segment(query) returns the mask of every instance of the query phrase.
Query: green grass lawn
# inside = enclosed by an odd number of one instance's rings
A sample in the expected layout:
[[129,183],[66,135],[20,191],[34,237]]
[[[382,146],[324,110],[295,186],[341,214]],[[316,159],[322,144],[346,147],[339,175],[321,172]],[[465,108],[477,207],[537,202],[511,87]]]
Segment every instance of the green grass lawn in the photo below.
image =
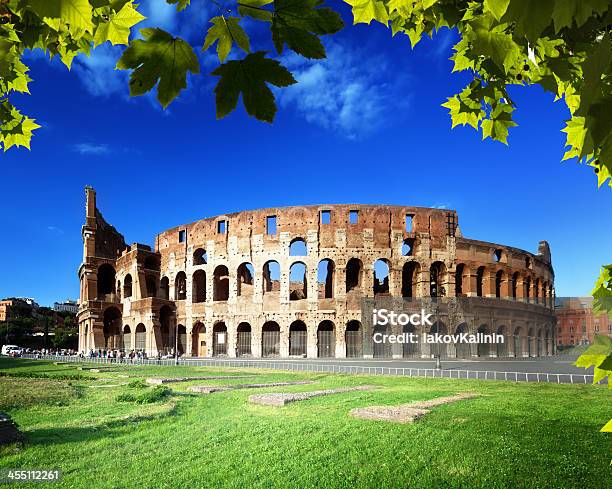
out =
[[[41,361],[0,359],[0,386],[0,410],[9,413],[28,437],[26,445],[0,448],[0,468],[61,468],[64,479],[51,487],[76,488],[203,488],[207,487],[264,488],[352,487],[417,489],[426,488],[611,488],[612,437],[598,431],[612,415],[612,392],[601,386],[359,376],[202,367],[110,367],[98,373],[77,369],[80,364],[59,364]],[[351,408],[372,405],[393,405],[469,391],[481,393],[480,397],[434,408],[431,413],[413,424],[405,425],[353,419],[347,414]],[[216,380],[169,384],[173,395],[156,403],[118,402],[119,394],[131,393],[137,396],[151,389],[132,381],[150,376],[226,375],[238,372],[258,375],[252,379]],[[378,389],[316,398],[279,408],[250,405],[246,399],[252,393],[305,391],[356,385],[375,385]],[[312,379],[314,384],[197,395],[187,392],[190,384],[222,385]],[[28,373],[44,378],[18,377]]]

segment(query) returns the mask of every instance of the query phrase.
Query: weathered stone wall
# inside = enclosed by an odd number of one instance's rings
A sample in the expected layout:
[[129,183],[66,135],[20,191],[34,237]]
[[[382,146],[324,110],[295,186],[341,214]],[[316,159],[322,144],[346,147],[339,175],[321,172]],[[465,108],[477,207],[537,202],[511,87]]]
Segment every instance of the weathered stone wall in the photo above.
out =
[[[214,330],[226,331],[226,355],[236,356],[238,346],[238,329],[250,329],[251,356],[262,357],[262,331],[265,325],[280,329],[279,356],[289,356],[290,325],[299,320],[307,325],[307,357],[318,357],[318,327],[325,320],[333,324],[332,356],[346,357],[345,332],[348,322],[361,320],[361,298],[375,296],[375,262],[382,259],[389,268],[388,291],[377,287],[381,295],[427,297],[431,295],[499,298],[489,302],[484,314],[491,330],[501,320],[511,332],[527,337],[530,331],[550,339],[550,346],[540,352],[553,353],[554,317],[552,312],[554,275],[547,243],[541,242],[538,255],[510,247],[462,238],[455,211],[413,207],[374,205],[329,205],[263,209],[223,215],[170,229],[156,236],[154,249],[136,244],[127,247],[113,261],[99,249],[95,192],[87,189],[87,223],[84,227],[84,260],[81,270],[80,346],[83,350],[108,346],[136,346],[136,328],[146,329],[146,336],[140,336],[140,345],[151,354],[174,347],[178,324],[180,349],[187,354],[213,354]],[[114,293],[99,296],[96,285],[102,264],[111,264],[115,269]],[[292,300],[300,286],[289,271],[296,262],[306,266],[305,298]],[[350,259],[360,260],[359,286],[347,291],[347,265]],[[333,279],[324,284],[318,282],[318,268],[321,260],[330,260]],[[272,260],[278,263],[281,275],[266,283],[263,267]],[[307,256],[291,256],[291,242],[305,240]],[[271,235],[266,222],[274,215],[277,231]],[[475,317],[468,327],[474,331],[483,324]],[[244,272],[246,263],[253,269],[252,279]],[[205,250],[205,264],[196,262]],[[198,279],[206,290],[197,290]]]

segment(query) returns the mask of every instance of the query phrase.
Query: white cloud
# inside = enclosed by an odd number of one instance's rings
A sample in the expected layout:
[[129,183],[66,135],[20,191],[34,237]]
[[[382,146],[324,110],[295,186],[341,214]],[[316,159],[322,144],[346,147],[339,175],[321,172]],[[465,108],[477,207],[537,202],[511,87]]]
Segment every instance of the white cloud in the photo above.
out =
[[436,203],[432,205],[431,208],[436,209],[448,209],[450,208],[449,204],[443,203]]
[[60,228],[52,225],[48,225],[50,226],[47,226],[47,230],[52,234],[56,235],[57,236],[63,235],[64,233],[63,229]]
[[396,72],[391,73],[386,59],[358,49],[350,48],[334,42],[326,42],[327,58],[324,60],[307,60],[293,53],[283,56],[281,61],[294,75],[298,82],[296,85],[277,91],[280,107],[294,107],[307,121],[338,133],[350,139],[356,139],[381,129],[385,120],[390,121],[387,112],[407,109],[409,96],[406,92],[407,76],[398,76]]
[[106,144],[80,143],[79,143],[72,146],[72,150],[82,155],[98,155],[109,154],[111,151],[110,147]]
[[92,95],[105,97],[109,96],[122,95],[126,98],[129,96],[129,89],[128,80],[129,76],[127,71],[115,70],[115,66],[121,54],[122,50],[120,47],[103,44],[94,49],[89,57],[80,54],[75,60],[73,64],[73,70],[79,77],[87,91]]

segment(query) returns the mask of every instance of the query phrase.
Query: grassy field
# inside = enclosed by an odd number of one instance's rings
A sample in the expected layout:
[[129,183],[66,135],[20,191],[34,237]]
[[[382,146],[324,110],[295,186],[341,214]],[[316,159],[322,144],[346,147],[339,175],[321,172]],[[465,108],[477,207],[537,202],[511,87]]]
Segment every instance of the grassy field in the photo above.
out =
[[[26,445],[0,448],[0,468],[61,468],[64,479],[51,487],[74,488],[198,488],[213,487],[260,488],[357,487],[378,488],[610,488],[612,437],[598,431],[612,415],[612,392],[603,387],[437,379],[419,379],[187,367],[105,367],[98,373],[43,361],[0,359],[0,411],[8,412],[27,435]],[[392,405],[470,391],[482,394],[478,398],[441,406],[413,424],[403,425],[353,419],[347,414],[351,408],[372,405]],[[255,374],[254,380],[234,379],[170,384],[172,396],[147,405],[116,400],[122,393],[137,397],[153,389],[133,381],[151,376],[225,375],[238,372]],[[295,392],[356,385],[375,385],[379,389],[320,397],[279,408],[248,405],[247,396],[255,392]],[[197,395],[187,392],[189,384],[223,385],[291,380],[314,380],[315,384]]]

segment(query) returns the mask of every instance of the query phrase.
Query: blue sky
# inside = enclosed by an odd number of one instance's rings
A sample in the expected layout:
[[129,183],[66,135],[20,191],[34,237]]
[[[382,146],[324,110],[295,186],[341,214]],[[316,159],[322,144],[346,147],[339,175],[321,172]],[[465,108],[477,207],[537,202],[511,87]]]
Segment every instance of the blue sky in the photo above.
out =
[[[38,55],[30,55],[32,95],[14,99],[21,108],[44,126],[33,139],[32,151],[18,150],[1,155],[0,296],[32,296],[42,304],[78,296],[77,270],[82,257],[80,229],[84,221],[84,185],[93,185],[98,193],[98,205],[106,219],[125,235],[126,241],[152,244],[155,234],[176,225],[227,212],[271,206],[325,203],[381,203],[444,207],[458,210],[461,230],[466,237],[496,242],[536,252],[541,238],[550,241],[558,295],[588,295],[601,265],[612,261],[609,250],[612,232],[602,218],[612,205],[612,191],[598,188],[591,169],[572,162],[561,163],[564,135],[560,132],[567,109],[537,88],[513,90],[519,127],[512,129],[508,147],[486,140],[469,127],[451,130],[449,117],[440,104],[467,83],[465,76],[450,73],[453,33],[445,31],[411,51],[407,37],[392,37],[382,26],[349,27],[326,42],[330,59],[315,64],[286,53],[281,57],[302,83],[279,93],[279,112],[273,126],[249,119],[241,108],[222,121],[215,120],[211,55],[200,55],[203,75],[190,80],[188,91],[163,112],[149,96],[129,100],[125,74],[112,69],[121,49],[99,48],[91,58],[78,59],[70,73],[57,62],[48,63]],[[201,45],[205,34],[203,1],[194,1],[199,17],[178,16],[160,0],[143,3],[151,25],[160,25]],[[252,43],[256,48],[270,49],[257,25]]]

